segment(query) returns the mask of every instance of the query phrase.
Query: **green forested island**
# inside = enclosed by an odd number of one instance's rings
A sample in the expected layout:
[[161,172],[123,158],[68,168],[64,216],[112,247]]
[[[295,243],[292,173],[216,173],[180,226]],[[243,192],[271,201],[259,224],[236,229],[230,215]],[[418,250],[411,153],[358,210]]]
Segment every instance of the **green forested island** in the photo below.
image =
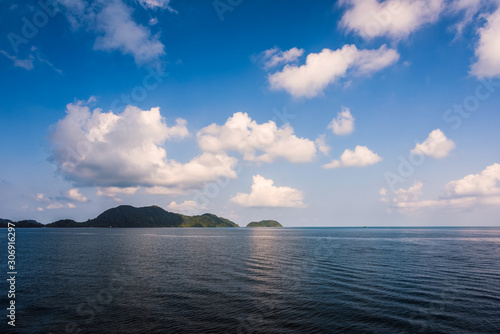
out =
[[[190,216],[169,212],[157,206],[142,207],[138,208],[127,205],[122,205],[117,207],[106,210],[98,216],[85,222],[78,222],[68,219],[59,220],[45,225],[32,220],[26,220],[15,222],[15,227],[112,227],[239,227],[237,224],[227,219],[212,214],[206,213],[202,215]],[[6,219],[0,219],[0,227],[7,227],[8,223],[13,221]]]
[[247,227],[283,227],[280,223],[274,220],[261,220],[263,221],[256,222],[252,222],[247,225]]

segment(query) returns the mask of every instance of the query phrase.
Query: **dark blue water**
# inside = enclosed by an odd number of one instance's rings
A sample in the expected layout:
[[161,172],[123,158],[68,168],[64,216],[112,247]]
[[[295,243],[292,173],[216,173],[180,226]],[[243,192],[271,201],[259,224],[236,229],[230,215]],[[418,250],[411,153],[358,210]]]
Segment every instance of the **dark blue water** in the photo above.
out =
[[[16,285],[16,331],[11,331],[6,324],[7,286],[3,280],[0,300],[2,312],[1,333],[289,333],[500,333],[500,229],[345,229],[341,228],[279,229],[17,229],[17,251],[18,273]],[[2,275],[6,274],[6,230],[2,229],[1,241]]]

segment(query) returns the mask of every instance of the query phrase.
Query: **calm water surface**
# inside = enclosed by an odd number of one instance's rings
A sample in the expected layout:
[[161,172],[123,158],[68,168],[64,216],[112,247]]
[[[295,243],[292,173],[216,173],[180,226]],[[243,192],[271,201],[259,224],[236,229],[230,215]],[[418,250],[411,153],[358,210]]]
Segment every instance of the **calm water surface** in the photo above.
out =
[[[17,305],[16,331],[11,331],[6,324],[5,310],[2,316],[0,333],[326,333],[500,333],[500,229],[403,229],[367,228],[197,229],[193,228],[165,229],[18,229],[16,234],[18,268],[16,301]],[[6,230],[2,229],[0,253],[4,275],[7,271]],[[7,306],[7,284],[2,280],[0,302],[4,311]]]

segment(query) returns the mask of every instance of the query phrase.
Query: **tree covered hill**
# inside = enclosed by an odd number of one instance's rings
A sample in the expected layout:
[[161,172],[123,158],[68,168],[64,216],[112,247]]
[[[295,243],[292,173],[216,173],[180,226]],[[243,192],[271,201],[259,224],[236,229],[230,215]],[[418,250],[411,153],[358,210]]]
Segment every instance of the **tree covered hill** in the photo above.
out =
[[[33,221],[25,221],[15,222],[16,227],[108,227],[204,227],[240,227],[230,220],[207,213],[202,215],[192,216],[188,216],[167,211],[157,206],[142,207],[138,208],[127,205],[122,205],[117,207],[106,210],[98,216],[85,222],[79,222],[69,219],[60,220],[46,225]],[[13,222],[7,219],[0,219],[0,227],[7,227],[8,222]]]
[[280,223],[274,220],[261,220],[263,221],[256,222],[252,222],[247,225],[247,227],[283,227]]

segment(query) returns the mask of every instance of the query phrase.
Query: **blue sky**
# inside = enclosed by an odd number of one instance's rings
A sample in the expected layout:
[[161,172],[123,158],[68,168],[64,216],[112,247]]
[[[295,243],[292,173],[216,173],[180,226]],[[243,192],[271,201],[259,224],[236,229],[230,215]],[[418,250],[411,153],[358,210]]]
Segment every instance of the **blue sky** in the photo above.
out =
[[0,127],[0,217],[14,219],[32,218],[47,223],[63,217],[83,221],[115,205],[158,205],[168,210],[190,214],[212,212],[244,225],[253,220],[275,219],[287,226],[386,226],[498,225],[500,209],[500,131],[500,10],[498,1],[389,0],[301,1],[179,1],[175,0],[105,1],[64,0],[22,3],[2,1],[0,51],[1,86]]

